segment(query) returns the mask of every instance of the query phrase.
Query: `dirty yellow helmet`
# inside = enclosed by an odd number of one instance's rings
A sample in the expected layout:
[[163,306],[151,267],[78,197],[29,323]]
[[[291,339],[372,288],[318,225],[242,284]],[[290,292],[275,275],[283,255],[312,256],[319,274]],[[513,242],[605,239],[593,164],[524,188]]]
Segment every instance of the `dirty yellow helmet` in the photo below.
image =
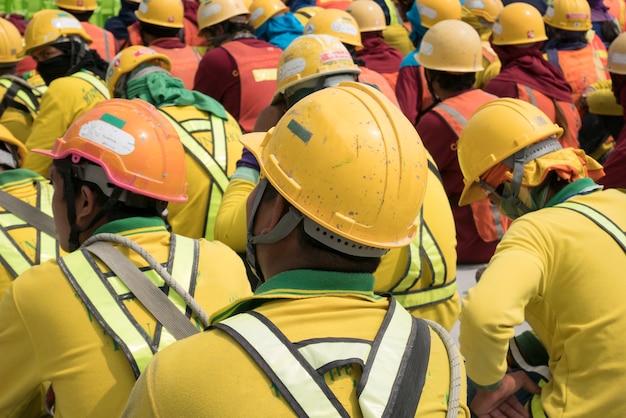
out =
[[68,10],[79,11],[95,11],[98,7],[96,0],[55,0],[55,5],[59,8]]
[[482,44],[478,33],[468,24],[460,20],[443,20],[432,26],[424,35],[416,59],[426,69],[456,73],[469,73],[483,70],[482,61]]
[[17,153],[17,157],[11,152],[1,149],[0,150],[0,164],[15,168],[19,168],[21,165],[28,151],[25,145],[12,134],[4,125],[0,124],[0,141],[15,147]]
[[304,29],[304,34],[324,34],[333,36],[337,38],[345,44],[357,47],[362,47],[359,25],[354,18],[350,14],[343,10],[337,9],[324,9],[310,18]]
[[200,33],[208,28],[237,16],[249,16],[250,12],[248,8],[243,0],[205,0],[200,5],[197,12],[198,29]]
[[361,32],[380,31],[385,30],[387,26],[383,9],[373,0],[355,0],[347,7],[346,11],[353,16],[357,23]]
[[547,9],[544,15],[544,22],[550,26],[559,29],[571,31],[586,31],[592,28],[591,15],[591,10],[589,4],[586,0],[553,0],[552,4]]
[[293,229],[303,220],[306,234],[334,249],[352,255],[366,257],[379,257],[389,248],[402,247],[410,243],[418,231],[419,217],[425,190],[427,174],[426,153],[419,136],[411,123],[394,104],[375,88],[361,83],[348,82],[314,92],[295,103],[268,133],[253,133],[242,136],[241,141],[255,156],[260,164],[262,175],[296,210],[285,216],[295,215],[296,223],[289,226]]
[[255,30],[262,25],[268,20],[279,13],[289,11],[289,8],[280,0],[253,0],[249,8],[250,12],[249,22]]
[[35,13],[26,28],[24,36],[24,49],[17,55],[21,57],[29,55],[33,49],[63,41],[65,41],[69,38],[75,36],[81,39],[88,44],[92,43],[92,39],[86,32],[79,21],[72,15],[67,12],[59,10],[42,10]]
[[504,6],[501,0],[467,0],[463,6],[468,9],[475,16],[483,18],[487,22],[491,23],[495,22],[496,18],[503,8]]
[[304,26],[306,25],[310,18],[316,14],[320,11],[324,10],[324,8],[317,6],[308,6],[297,9],[293,12],[295,16],[300,22]]
[[608,55],[607,64],[606,70],[612,73],[626,75],[626,32],[624,32],[613,40],[609,47],[608,51]]
[[563,134],[563,129],[549,119],[540,109],[525,101],[517,99],[503,98],[489,102],[478,108],[468,121],[459,138],[457,153],[460,167],[463,174],[465,186],[458,205],[465,205],[484,198],[485,194],[478,183],[483,175],[491,168],[519,151],[555,135],[557,139]]
[[277,87],[274,97],[274,101],[284,94],[286,90],[307,81],[339,74],[352,74],[357,75],[361,72],[354,62],[349,52],[341,42],[333,36],[322,34],[318,35],[312,34],[310,35],[302,35],[294,39],[281,55],[277,71]]
[[507,5],[501,11],[493,25],[493,36],[492,43],[495,45],[516,45],[540,42],[548,39],[545,32],[545,28],[542,16],[536,8],[529,4],[521,2],[515,2]]
[[124,49],[115,56],[110,63],[106,75],[106,81],[111,97],[115,97],[116,86],[122,76],[133,71],[137,67],[144,63],[149,63],[169,71],[171,70],[171,63],[170,58],[166,55],[158,52],[148,47],[142,46],[131,46]]
[[17,28],[9,21],[3,18],[0,18],[0,65],[15,64],[22,59],[18,57],[18,53],[22,50],[22,37]]
[[436,23],[443,20],[451,19],[460,20],[462,16],[462,7],[459,0],[416,0],[416,5],[421,21],[422,26],[426,28],[430,28]]
[[138,8],[135,12],[137,19],[141,22],[158,26],[172,28],[182,28],[183,26],[184,7],[181,0],[142,0]]

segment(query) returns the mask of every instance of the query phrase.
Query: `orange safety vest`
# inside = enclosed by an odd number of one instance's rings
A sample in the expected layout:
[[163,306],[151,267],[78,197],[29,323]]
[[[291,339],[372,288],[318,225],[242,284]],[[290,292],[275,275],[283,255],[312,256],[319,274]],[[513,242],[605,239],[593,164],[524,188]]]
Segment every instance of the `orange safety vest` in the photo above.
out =
[[345,11],[352,2],[352,0],[316,0],[315,5],[316,6],[321,7],[327,9],[338,9],[343,10]]
[[358,81],[364,83],[369,84],[377,88],[388,98],[395,104],[399,107],[399,103],[398,102],[395,94],[395,90],[391,88],[390,84],[384,76],[379,73],[375,71],[362,66],[358,66],[361,72],[358,77]]
[[549,117],[552,122],[556,123],[556,106],[559,106],[565,116],[568,126],[565,130],[559,141],[564,148],[568,147],[579,148],[578,135],[581,125],[581,119],[578,111],[576,107],[573,103],[562,101],[555,101],[542,93],[518,82],[517,86],[518,94],[518,98],[532,104],[540,109]]
[[143,41],[142,41],[139,29],[139,23],[140,22],[136,21],[134,23],[129,26],[128,27],[129,39],[129,43],[123,47],[138,45],[143,45]]
[[170,72],[172,76],[181,79],[188,90],[192,90],[194,85],[194,80],[198,67],[200,61],[202,57],[198,52],[188,45],[182,48],[168,49],[152,45],[149,47],[169,57],[172,63],[172,68]]
[[434,103],[434,99],[428,87],[427,79],[426,79],[424,67],[420,65],[418,68],[419,74],[420,79],[421,77],[422,87],[422,96],[421,107],[418,111],[418,117],[428,109]]
[[242,42],[232,41],[221,45],[231,56],[236,63],[238,75],[240,80],[240,104],[239,123],[245,132],[252,132],[258,115],[271,101],[277,86],[276,80],[278,63],[282,52],[280,48],[269,46],[263,49],[250,46]]
[[82,27],[93,40],[92,44],[89,45],[90,49],[96,50],[102,59],[109,62],[114,58],[118,51],[118,45],[117,41],[112,33],[88,22],[81,22]]
[[[548,61],[561,70],[572,89],[572,97],[580,112],[584,108],[580,103],[580,97],[584,88],[598,81],[608,80],[610,77],[604,66],[590,44],[588,44],[584,47],[577,50],[560,50],[550,49],[546,51]],[[606,52],[604,45],[602,46]]]
[[386,73],[380,73],[386,80],[389,84],[393,92],[395,92],[397,81],[398,76],[399,72],[395,71],[396,72]]
[[604,0],[604,4],[608,9],[609,13],[616,17],[619,23],[622,32],[626,31],[626,0]]
[[[602,40],[595,32],[590,44],[594,54],[594,60],[599,61],[602,69],[606,68],[608,61],[608,52]],[[608,78],[609,76],[608,71],[606,73]]]
[[490,41],[482,41],[482,48],[483,64],[485,64],[486,62],[485,68],[499,59],[497,55],[491,46],[489,42]]
[[[466,125],[468,120],[479,106],[494,100],[498,97],[479,89],[475,89],[446,99],[439,103],[432,109],[435,113],[439,114],[458,137]],[[510,224],[511,220],[501,215],[495,205],[492,205],[488,198],[485,198],[470,204],[475,225],[478,233],[483,241],[488,242],[492,242],[500,239]]]

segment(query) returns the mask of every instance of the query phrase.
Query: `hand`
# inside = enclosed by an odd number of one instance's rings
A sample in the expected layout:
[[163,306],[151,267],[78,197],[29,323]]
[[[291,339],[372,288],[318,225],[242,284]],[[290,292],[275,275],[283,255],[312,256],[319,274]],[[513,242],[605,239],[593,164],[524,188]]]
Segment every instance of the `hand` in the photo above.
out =
[[580,100],[581,105],[586,108],[588,107],[587,101],[587,97],[596,90],[595,88],[591,86],[586,86],[581,93]]
[[475,415],[480,418],[499,418],[503,417],[520,418],[522,417],[527,418],[530,416],[515,396],[515,393],[522,388],[533,394],[539,394],[541,390],[539,386],[523,371],[516,371],[505,375],[499,387],[494,390],[478,390],[474,398],[471,403],[470,408]]

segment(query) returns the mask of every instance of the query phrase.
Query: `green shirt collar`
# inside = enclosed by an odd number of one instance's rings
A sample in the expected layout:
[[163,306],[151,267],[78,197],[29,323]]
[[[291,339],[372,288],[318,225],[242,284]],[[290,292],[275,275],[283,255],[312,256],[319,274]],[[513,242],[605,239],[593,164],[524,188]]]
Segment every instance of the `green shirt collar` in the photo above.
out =
[[275,299],[296,299],[325,296],[350,296],[363,298],[371,300],[379,300],[381,297],[374,294],[374,275],[367,273],[348,273],[313,270],[291,270],[274,276],[258,288],[253,296],[244,298],[217,312],[213,315],[210,322],[214,323],[241,312],[249,311],[261,305],[268,300]]
[[120,219],[109,222],[101,226],[95,231],[93,235],[104,233],[119,234],[125,236],[149,232],[163,232],[167,231],[165,223],[160,217],[130,217],[128,218]]
[[21,183],[24,183],[38,181],[46,181],[46,179],[31,170],[18,168],[4,171],[0,173],[0,187],[9,186],[7,187],[12,187]]
[[602,186],[598,185],[590,178],[583,178],[570,183],[564,187],[549,200],[545,207],[551,207],[563,202],[568,199],[576,195],[582,195],[591,193],[602,189]]

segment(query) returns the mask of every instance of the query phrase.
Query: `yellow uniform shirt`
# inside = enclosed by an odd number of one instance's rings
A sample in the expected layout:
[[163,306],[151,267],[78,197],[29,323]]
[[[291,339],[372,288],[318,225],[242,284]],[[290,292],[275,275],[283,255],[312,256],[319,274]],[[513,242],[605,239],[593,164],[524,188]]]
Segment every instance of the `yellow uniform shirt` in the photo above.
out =
[[[35,148],[44,149],[51,149],[56,139],[62,137],[73,121],[84,112],[92,108],[101,101],[109,98],[107,88],[103,81],[89,71],[83,71],[69,76],[59,78],[52,81],[41,99],[41,106],[37,118],[33,124],[31,132],[25,143],[26,147],[30,150]],[[52,160],[46,156],[29,152],[22,166],[45,176],[49,175],[48,170]]]
[[[0,304],[0,345],[2,351],[0,365],[0,415],[36,391],[42,382],[50,381],[56,397],[56,417],[119,417],[136,378],[124,353],[90,313],[66,277],[55,259],[32,268],[15,280]],[[194,299],[209,313],[251,293],[244,266],[238,256],[222,243],[199,240],[198,271]],[[170,234],[160,218],[128,218],[111,222],[98,229],[96,233],[110,232],[125,236],[143,247],[161,263],[167,263],[170,250]],[[151,337],[157,325],[151,315],[133,298],[128,297],[123,303]],[[125,247],[118,247],[136,266],[146,266],[146,261]]]
[[[174,417],[229,416],[292,417],[294,412],[265,374],[240,345],[220,329],[213,329],[170,346],[154,357],[138,381],[123,417]],[[380,328],[390,302],[373,294],[373,275],[299,270],[282,273],[270,279],[257,290],[254,297],[237,303],[216,314],[213,320],[218,321],[234,314],[252,309],[264,315],[293,343],[331,339],[356,339],[371,342]],[[447,354],[439,337],[430,330],[431,346],[426,379],[416,415],[422,417],[444,417],[447,410],[450,373]],[[356,394],[357,385],[361,377],[361,365],[348,364],[325,371],[323,378],[342,405],[352,417],[362,417]],[[462,377],[460,417],[470,416],[465,401],[466,395],[464,376]]]
[[[509,339],[514,336],[514,327],[526,320],[548,352],[552,379],[542,388],[541,403],[547,416],[615,417],[623,415],[623,388],[626,384],[626,346],[623,342],[626,329],[625,279],[626,254],[610,235],[584,216],[566,208],[550,207],[526,214],[514,221],[502,240],[479,283],[470,289],[463,303],[460,318],[460,347],[466,361],[468,377],[480,387],[491,388],[498,384],[506,372],[506,357]],[[607,216],[622,230],[626,230],[626,193],[615,188],[567,199],[588,205]]]

